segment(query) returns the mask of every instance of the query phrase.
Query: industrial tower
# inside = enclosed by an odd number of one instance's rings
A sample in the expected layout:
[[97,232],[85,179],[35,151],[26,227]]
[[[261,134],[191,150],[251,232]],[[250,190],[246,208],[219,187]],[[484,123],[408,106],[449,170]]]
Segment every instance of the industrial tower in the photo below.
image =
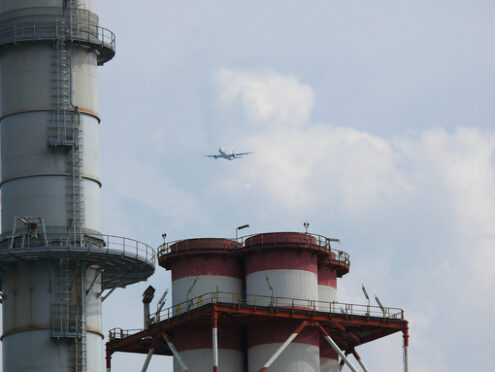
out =
[[[292,232],[275,232],[258,234],[234,240],[216,238],[190,239],[163,244],[158,251],[158,263],[172,273],[172,306],[164,311],[160,305],[155,314],[145,311],[146,320],[142,331],[117,329],[110,330],[110,339],[107,345],[107,372],[111,372],[111,357],[114,352],[131,352],[148,354],[141,372],[145,372],[153,354],[174,356],[174,372],[266,372],[340,372],[345,363],[352,372],[369,372],[356,350],[358,346],[397,332],[403,332],[404,372],[407,372],[408,324],[401,309],[367,305],[360,305],[337,302],[337,279],[348,273],[350,266],[349,254],[332,248],[331,244],[338,240],[315,234]],[[148,295],[144,303],[147,310],[151,299]]]
[[154,270],[154,251],[145,244],[126,238],[104,235],[100,231],[100,187],[98,157],[99,148],[98,135],[100,122],[97,104],[97,66],[108,62],[115,55],[115,37],[112,32],[99,26],[95,0],[0,0],[1,146],[1,208],[0,269],[3,321],[3,372],[100,372],[103,355],[101,316],[102,302],[113,289],[146,279]]

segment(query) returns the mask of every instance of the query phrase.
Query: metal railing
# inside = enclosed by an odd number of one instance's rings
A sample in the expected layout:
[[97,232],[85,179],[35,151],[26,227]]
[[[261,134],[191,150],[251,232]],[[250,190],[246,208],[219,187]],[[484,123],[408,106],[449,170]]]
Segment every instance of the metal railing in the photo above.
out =
[[60,338],[80,338],[82,332],[81,327],[81,306],[76,305],[63,304],[60,303],[56,304],[51,304],[50,329],[51,327],[51,337]]
[[[158,258],[167,255],[180,252],[191,252],[203,250],[210,250],[230,252],[238,252],[237,244],[239,243],[235,240],[223,239],[201,238],[196,239],[191,239],[179,240],[166,243],[163,244],[158,247],[157,252]],[[212,240],[218,241],[219,243],[213,247],[211,243]],[[220,242],[225,241],[225,243],[223,246]]]
[[154,249],[150,246],[134,239],[114,235],[92,234],[78,234],[75,236],[71,233],[67,234],[45,233],[32,233],[20,233],[12,235],[2,236],[0,243],[0,252],[10,253],[23,250],[41,250],[54,251],[58,250],[82,252],[82,251],[115,254],[116,253],[128,257],[135,257],[148,263],[154,266],[156,257]]
[[364,316],[388,319],[397,319],[404,320],[404,311],[399,308],[383,307],[344,303],[282,297],[275,297],[260,295],[246,295],[245,297],[238,293],[226,292],[209,292],[178,304],[161,311],[161,312],[152,316],[151,323],[166,320],[209,304],[215,303],[228,304],[237,307],[264,308],[268,308],[272,310],[289,311],[316,312],[340,314],[351,316]]
[[[264,242],[262,238],[259,247],[262,248],[265,246],[273,247],[278,245],[283,246],[295,246],[299,245],[302,248],[313,246],[327,253],[330,259],[346,266],[350,266],[350,258],[348,253],[338,250],[332,248],[331,243],[339,241],[337,239],[329,238],[321,235],[308,233],[300,233],[301,240],[288,242],[282,238],[280,241],[272,240],[268,242]],[[159,259],[170,254],[198,251],[198,242],[202,239],[192,239],[190,245],[188,240],[180,240],[162,244],[157,249],[157,255]],[[237,239],[239,240],[232,239],[232,242],[240,243],[239,249],[234,245],[231,247],[220,247],[215,248],[216,251],[237,252],[242,252],[245,248],[245,241],[250,238],[259,235],[263,236],[263,234],[254,234]],[[287,233],[274,233],[282,236]],[[212,249],[209,245],[207,249]],[[203,239],[206,241],[209,239]]]
[[139,332],[143,330],[144,329],[129,329],[125,330],[121,328],[114,328],[109,330],[109,338],[110,340],[117,339],[122,339]]
[[12,23],[0,26],[0,45],[10,44],[19,42],[37,40],[54,40],[62,38],[69,40],[86,42],[103,46],[110,49],[115,50],[115,34],[111,31],[105,28],[89,23],[73,23],[69,26],[56,21],[48,22],[38,22],[34,21],[32,22]]
[[[244,297],[239,293],[225,292],[209,292],[168,308],[150,316],[149,323],[151,325],[177,317],[210,304],[226,304],[234,308],[267,309],[274,312],[306,312],[312,314],[320,313],[329,314],[351,316],[365,316],[371,318],[379,318],[385,320],[405,320],[404,314],[404,310],[397,308],[372,306],[356,304],[281,297],[274,297],[259,295],[248,295]],[[132,329],[126,330],[119,328],[110,329],[109,336],[110,340],[115,339],[120,339],[144,330],[142,329]]]

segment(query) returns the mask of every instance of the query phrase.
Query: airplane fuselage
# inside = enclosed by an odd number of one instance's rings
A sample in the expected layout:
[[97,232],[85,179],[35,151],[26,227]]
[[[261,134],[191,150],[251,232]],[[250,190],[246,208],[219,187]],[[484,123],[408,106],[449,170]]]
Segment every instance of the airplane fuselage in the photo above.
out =
[[220,147],[218,150],[218,154],[209,155],[205,155],[203,156],[208,157],[216,159],[223,158],[221,159],[232,160],[242,158],[243,156],[251,154],[253,152],[235,153],[233,150],[229,152],[225,147]]

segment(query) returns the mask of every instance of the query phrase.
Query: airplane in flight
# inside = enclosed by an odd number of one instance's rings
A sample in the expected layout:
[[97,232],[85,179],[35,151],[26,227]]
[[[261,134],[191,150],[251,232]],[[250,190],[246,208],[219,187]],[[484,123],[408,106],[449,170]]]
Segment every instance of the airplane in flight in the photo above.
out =
[[234,153],[233,150],[230,153],[226,148],[222,147],[220,147],[218,151],[219,151],[219,154],[209,155],[204,155],[204,157],[208,157],[216,159],[222,158],[223,159],[229,160],[233,160],[241,158],[246,155],[252,154],[254,152]]

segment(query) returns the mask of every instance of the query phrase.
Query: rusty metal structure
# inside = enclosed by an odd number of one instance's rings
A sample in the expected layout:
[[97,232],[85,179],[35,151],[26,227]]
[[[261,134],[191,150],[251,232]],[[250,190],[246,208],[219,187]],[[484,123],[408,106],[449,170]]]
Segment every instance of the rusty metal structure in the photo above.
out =
[[117,352],[143,353],[147,355],[142,371],[146,370],[153,354],[174,356],[174,371],[203,372],[209,370],[235,372],[293,372],[338,372],[345,365],[354,372],[360,369],[367,372],[367,368],[357,351],[359,346],[398,332],[403,334],[403,350],[404,372],[408,372],[408,325],[403,309],[336,302],[336,281],[349,271],[350,261],[347,253],[332,248],[331,244],[337,240],[314,234],[277,232],[253,235],[236,240],[220,239],[192,239],[164,244],[158,248],[159,265],[172,271],[173,306],[149,316],[144,330],[125,330],[118,328],[111,330],[106,347],[107,372],[111,371],[112,355]]

